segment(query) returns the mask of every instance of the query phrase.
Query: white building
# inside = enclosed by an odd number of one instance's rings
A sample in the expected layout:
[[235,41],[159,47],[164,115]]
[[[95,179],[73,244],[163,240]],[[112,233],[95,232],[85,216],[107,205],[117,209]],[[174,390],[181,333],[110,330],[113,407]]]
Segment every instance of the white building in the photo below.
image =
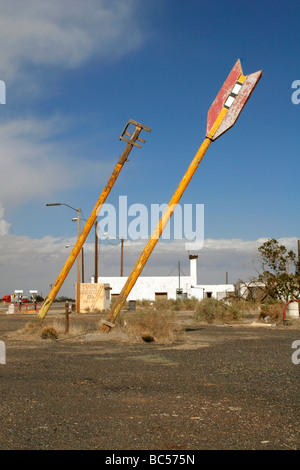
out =
[[[200,300],[207,297],[212,297],[218,299],[222,299],[230,292],[234,292],[234,284],[200,285],[197,284],[197,263],[198,255],[190,255],[190,276],[139,276],[127,299],[128,301],[133,300],[144,300],[173,299],[185,297],[189,298],[194,297]],[[107,277],[98,277],[98,283],[102,283],[109,284],[111,288],[111,296],[114,297],[120,293],[128,277]]]

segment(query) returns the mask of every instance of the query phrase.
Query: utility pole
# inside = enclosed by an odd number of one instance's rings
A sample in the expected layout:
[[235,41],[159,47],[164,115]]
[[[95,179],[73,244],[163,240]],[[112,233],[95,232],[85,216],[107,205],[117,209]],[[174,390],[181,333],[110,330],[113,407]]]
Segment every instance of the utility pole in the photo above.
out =
[[120,276],[123,277],[123,254],[124,240],[122,236],[121,241],[121,267]]
[[[139,141],[143,143],[146,142],[139,137],[142,130],[149,132],[151,132],[151,129],[133,120],[129,120],[120,137],[121,140],[125,140],[127,143],[126,147],[119,159],[106,185],[96,203],[74,247],[47,297],[44,302],[38,315],[40,319],[45,317],[51,305],[68,274],[74,263],[90,231],[96,220],[101,209],[117,179],[134,145],[135,146],[141,149],[141,145],[136,142]],[[128,133],[127,129],[130,124],[134,125],[135,129],[132,134]],[[129,139],[123,136],[129,136]]]
[[81,250],[82,256],[82,281],[80,282],[84,283],[84,249],[83,246]]
[[95,278],[94,282],[97,283],[98,283],[98,235],[97,231],[98,227],[98,221],[96,221],[95,224]]

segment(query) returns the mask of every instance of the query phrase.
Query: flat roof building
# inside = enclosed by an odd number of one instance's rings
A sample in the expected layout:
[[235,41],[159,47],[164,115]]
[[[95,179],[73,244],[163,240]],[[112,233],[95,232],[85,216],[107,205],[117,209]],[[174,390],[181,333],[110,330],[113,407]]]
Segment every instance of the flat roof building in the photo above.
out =
[[[186,276],[139,276],[134,286],[128,296],[127,300],[148,300],[152,301],[160,299],[173,299],[185,297],[190,298],[194,297],[200,300],[207,297],[212,297],[220,300],[225,297],[229,292],[234,293],[234,285],[230,284],[226,284],[206,285],[197,283],[197,265],[198,255],[189,255],[190,265],[190,274]],[[111,298],[116,297],[121,291],[128,277],[114,276],[102,276],[98,278],[98,283],[109,284],[111,289]]]

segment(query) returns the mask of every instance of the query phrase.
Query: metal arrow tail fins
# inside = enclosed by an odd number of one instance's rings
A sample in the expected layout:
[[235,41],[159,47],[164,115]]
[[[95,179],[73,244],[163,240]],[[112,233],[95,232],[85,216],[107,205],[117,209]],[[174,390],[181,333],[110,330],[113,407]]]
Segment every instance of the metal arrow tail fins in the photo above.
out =
[[206,132],[207,137],[214,141],[232,127],[236,121],[262,75],[262,70],[245,76],[242,69],[240,60],[238,59],[223,85],[208,112]]

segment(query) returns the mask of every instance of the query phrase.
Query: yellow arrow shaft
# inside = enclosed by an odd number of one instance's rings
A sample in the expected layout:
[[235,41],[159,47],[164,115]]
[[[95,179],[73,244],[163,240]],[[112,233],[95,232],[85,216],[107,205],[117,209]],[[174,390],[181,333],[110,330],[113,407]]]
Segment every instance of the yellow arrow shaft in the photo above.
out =
[[[154,230],[143,251],[135,265],[122,290],[117,299],[114,303],[111,311],[107,319],[108,322],[114,322],[127,298],[129,294],[136,282],[145,265],[158,241],[164,229],[171,217],[181,197],[198,167],[203,157],[211,142],[210,138],[205,138],[205,139],[195,156],[168,205],[155,229]],[[101,329],[103,332],[107,332],[111,329],[107,325],[103,325]]]

